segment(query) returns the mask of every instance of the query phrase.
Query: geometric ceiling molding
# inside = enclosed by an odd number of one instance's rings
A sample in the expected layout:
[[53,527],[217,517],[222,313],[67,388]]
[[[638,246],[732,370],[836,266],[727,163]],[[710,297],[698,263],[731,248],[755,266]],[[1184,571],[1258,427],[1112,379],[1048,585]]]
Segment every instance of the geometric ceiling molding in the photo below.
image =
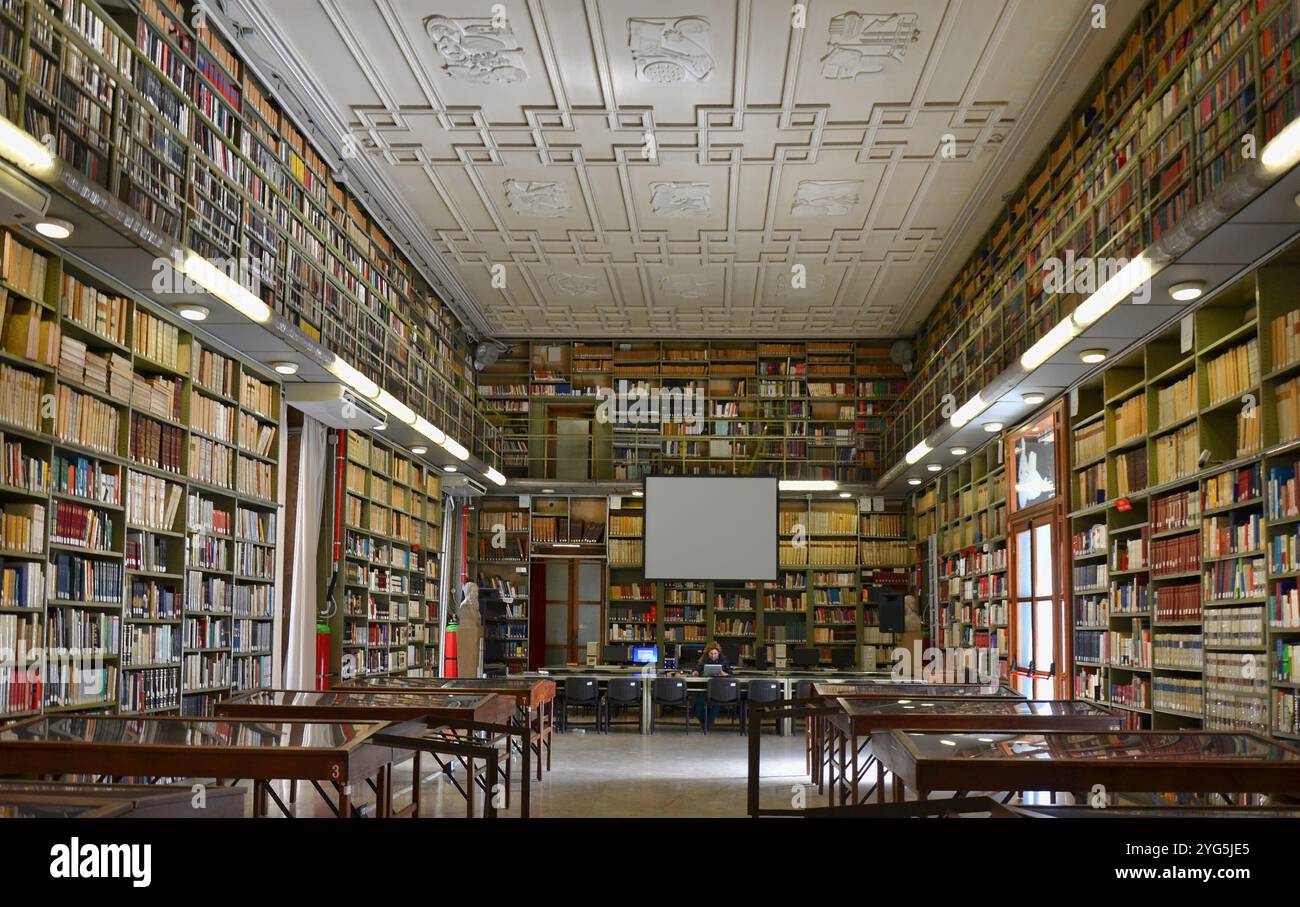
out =
[[[789,14],[757,0],[696,0],[659,11],[638,0],[559,2],[441,0],[437,5],[390,0],[306,0],[278,5],[232,0],[257,26],[259,43],[309,92],[318,116],[357,150],[421,234],[418,239],[480,310],[494,335],[555,336],[581,329],[626,336],[894,336],[918,319],[917,290],[967,237],[953,230],[1012,156],[1026,170],[1039,149],[1012,147],[1054,63],[1087,41],[1119,40],[1076,27],[1092,6],[1084,0],[990,4],[913,0],[872,9],[806,4],[804,28],[792,28]],[[495,265],[505,268],[506,288],[491,285]],[[1058,116],[1048,104],[1031,110],[1042,120]]]

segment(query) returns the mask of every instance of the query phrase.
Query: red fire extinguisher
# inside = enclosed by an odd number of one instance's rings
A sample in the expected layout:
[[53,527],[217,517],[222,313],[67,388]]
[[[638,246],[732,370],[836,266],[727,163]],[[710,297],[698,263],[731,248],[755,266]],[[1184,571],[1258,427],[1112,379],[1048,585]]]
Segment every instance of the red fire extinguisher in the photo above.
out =
[[328,623],[321,622],[316,625],[316,689],[319,691],[328,690],[330,668],[330,627]]

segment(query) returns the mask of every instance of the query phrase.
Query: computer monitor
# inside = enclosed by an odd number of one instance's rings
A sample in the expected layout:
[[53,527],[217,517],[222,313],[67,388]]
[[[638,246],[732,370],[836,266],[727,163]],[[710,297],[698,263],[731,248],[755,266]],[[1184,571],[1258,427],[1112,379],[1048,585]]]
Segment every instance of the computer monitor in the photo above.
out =
[[683,645],[678,645],[678,664],[683,666],[700,661],[703,655],[703,645]]
[[791,658],[793,666],[804,668],[816,668],[820,662],[820,654],[818,649],[811,647],[800,647],[793,650]]
[[638,646],[633,648],[632,653],[632,661],[636,664],[657,664],[659,660],[659,651],[657,647],[653,646]]
[[603,650],[602,663],[609,665],[616,665],[624,663],[628,660],[628,647],[623,645],[606,645]]
[[736,644],[722,643],[721,648],[723,657],[733,666],[737,666],[740,661],[740,646]]
[[838,669],[851,669],[855,666],[854,652],[851,647],[839,647],[832,649],[831,660],[832,667]]

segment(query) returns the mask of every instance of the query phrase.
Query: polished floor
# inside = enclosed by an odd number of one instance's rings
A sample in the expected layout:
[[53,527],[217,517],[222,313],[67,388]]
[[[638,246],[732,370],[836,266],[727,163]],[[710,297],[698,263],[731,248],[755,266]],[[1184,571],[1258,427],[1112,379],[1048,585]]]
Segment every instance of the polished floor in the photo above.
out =
[[[542,783],[533,782],[532,816],[558,818],[682,818],[743,817],[746,813],[747,740],[725,721],[705,736],[696,725],[688,735],[678,727],[662,727],[652,736],[615,728],[610,734],[572,731],[554,736],[553,770],[544,773]],[[769,733],[763,734],[762,805],[789,807],[802,797],[812,802],[816,796],[804,771],[804,736],[782,737]],[[424,816],[465,816],[466,803],[450,780],[441,775],[426,775],[421,788],[421,806]],[[326,815],[328,811],[310,787],[300,788],[295,813],[304,816]],[[394,784],[398,806],[410,802],[411,762],[396,767]],[[502,817],[518,816],[517,796]],[[367,790],[360,803],[373,803]]]

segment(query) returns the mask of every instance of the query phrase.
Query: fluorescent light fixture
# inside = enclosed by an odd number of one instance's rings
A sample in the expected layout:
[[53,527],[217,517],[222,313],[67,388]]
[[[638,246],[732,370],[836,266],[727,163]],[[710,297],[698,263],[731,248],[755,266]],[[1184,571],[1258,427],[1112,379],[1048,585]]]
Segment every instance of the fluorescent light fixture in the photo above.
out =
[[1194,280],[1174,284],[1169,289],[1169,294],[1174,300],[1182,302],[1192,301],[1203,295],[1205,285],[1204,281]]
[[380,389],[378,385],[345,360],[336,355],[327,367],[328,371],[352,389],[367,399],[376,399],[380,393]]
[[554,494],[556,489],[549,488],[543,488],[542,491],[543,494]]
[[1032,372],[1051,358],[1079,334],[1081,330],[1070,317],[1059,323],[1027,350],[1020,358],[1020,364],[1027,371]]
[[58,240],[66,239],[71,236],[74,230],[74,226],[71,222],[57,218],[46,218],[35,222],[34,228],[37,233],[47,238]]
[[1266,144],[1260,155],[1260,162],[1270,174],[1276,174],[1289,169],[1300,161],[1300,117],[1294,119],[1280,132]]
[[922,480],[919,478],[911,478],[907,480],[909,485],[914,486],[918,486],[922,484]]
[[54,168],[55,159],[46,146],[31,135],[7,119],[0,117],[0,155],[31,171],[46,172]]
[[949,421],[956,429],[964,426],[990,406],[983,399],[981,394],[977,392],[974,396],[953,413]]
[[298,363],[287,361],[272,362],[272,367],[278,374],[286,376],[292,376],[297,374],[299,370]]
[[942,464],[932,463],[927,466],[928,471],[936,473],[942,471]]
[[1091,348],[1082,351],[1080,354],[1081,361],[1088,364],[1096,364],[1105,361],[1108,355],[1108,350],[1097,348]]
[[847,499],[853,497],[852,492],[845,491],[839,493],[839,498]]
[[950,454],[958,457],[966,455],[969,450],[965,447],[958,446],[960,447],[954,447],[950,449]]
[[506,477],[494,468],[490,467],[485,471],[485,476],[494,483],[499,486],[504,486],[507,482]]
[[405,424],[414,425],[418,415],[408,406],[400,401],[387,391],[381,391],[376,399],[376,403],[387,412]]
[[779,480],[779,490],[786,491],[832,491],[838,489],[838,483],[832,480]]
[[271,308],[262,300],[203,256],[189,250],[180,268],[185,274],[218,298],[255,323],[266,324],[272,319]]
[[1044,393],[1037,392],[1032,392],[1022,395],[1022,401],[1027,404],[1036,406],[1044,402],[1046,398]]
[[463,461],[469,459],[469,453],[468,449],[454,439],[449,436],[442,442],[442,447],[450,454]]
[[443,467],[444,471],[448,473],[454,473],[458,471],[458,467],[454,465],[448,465]]
[[995,434],[1002,431],[1004,426],[999,422],[990,422],[982,424],[982,428],[986,433]]
[[1088,327],[1137,290],[1155,274],[1155,268],[1150,260],[1141,254],[1130,261],[1077,307],[1069,318],[1080,329]]
[[639,490],[631,492],[633,497],[644,497],[644,491]]
[[411,448],[411,452],[417,456],[427,454],[428,448],[422,445],[418,445]]
[[423,417],[418,417],[413,425],[416,431],[440,447],[446,438],[446,434]]
[[208,309],[204,306],[191,304],[185,304],[177,307],[177,311],[185,320],[193,322],[201,322],[207,320],[210,314]]
[[923,440],[906,454],[905,460],[909,465],[913,465],[918,462],[931,452],[932,448]]

